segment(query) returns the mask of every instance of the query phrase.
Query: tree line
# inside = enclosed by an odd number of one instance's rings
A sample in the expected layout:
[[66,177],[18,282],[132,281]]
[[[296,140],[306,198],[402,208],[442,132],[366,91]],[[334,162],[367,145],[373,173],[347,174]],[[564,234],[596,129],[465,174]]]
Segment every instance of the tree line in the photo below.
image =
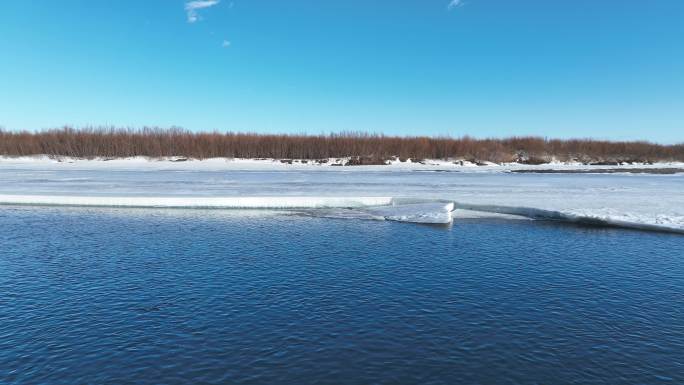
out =
[[297,135],[226,132],[193,132],[179,128],[151,128],[133,129],[100,127],[77,129],[66,127],[35,132],[23,131],[0,131],[0,154],[7,156],[47,155],[56,157],[103,158],[144,156],[149,157],[184,157],[200,159],[219,157],[241,158],[318,159],[353,157],[380,160],[395,158],[406,159],[458,159],[474,161],[544,163],[554,159],[561,161],[578,161],[586,163],[684,161],[684,144],[665,145],[642,141],[608,141],[585,139],[560,140],[537,137],[521,137],[478,139],[466,136],[462,137],[391,136],[356,132],[347,132],[324,135]]

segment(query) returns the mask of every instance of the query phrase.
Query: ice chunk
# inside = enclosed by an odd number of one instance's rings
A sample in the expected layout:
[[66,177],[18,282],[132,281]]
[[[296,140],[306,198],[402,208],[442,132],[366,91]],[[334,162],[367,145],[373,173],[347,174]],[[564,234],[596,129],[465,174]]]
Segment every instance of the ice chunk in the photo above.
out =
[[452,221],[451,211],[453,211],[453,203],[447,202],[436,202],[412,204],[401,204],[401,199],[393,202],[392,205],[369,207],[340,209],[342,208],[306,210],[303,214],[317,217],[341,219],[383,220],[403,222],[432,224],[450,224]]
[[365,208],[364,211],[372,215],[382,217],[387,220],[403,222],[434,224],[449,224],[453,221],[451,213],[454,209],[454,204],[451,202],[446,203],[442,202],[433,202],[431,203],[403,204],[379,207]]

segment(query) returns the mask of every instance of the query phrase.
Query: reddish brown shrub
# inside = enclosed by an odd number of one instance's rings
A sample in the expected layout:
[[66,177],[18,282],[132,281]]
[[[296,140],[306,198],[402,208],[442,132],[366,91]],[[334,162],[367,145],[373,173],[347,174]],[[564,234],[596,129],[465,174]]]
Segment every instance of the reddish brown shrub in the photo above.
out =
[[353,157],[363,163],[379,163],[393,157],[417,159],[466,159],[478,161],[506,162],[515,161],[538,163],[554,158],[563,161],[576,160],[587,163],[684,161],[684,144],[672,145],[663,145],[646,142],[615,142],[584,139],[563,140],[534,137],[516,137],[501,139],[475,139],[467,136],[459,138],[443,137],[402,137],[352,132],[348,132],[326,135],[266,135],[247,133],[192,132],[178,128],[163,129],[157,128],[129,129],[99,128],[74,129],[66,127],[32,133],[27,131],[13,132],[0,130],[0,154],[10,156],[45,155],[87,158],[102,157],[126,157],[139,156],[158,157],[177,156],[201,159],[215,157],[293,159],[317,159]]

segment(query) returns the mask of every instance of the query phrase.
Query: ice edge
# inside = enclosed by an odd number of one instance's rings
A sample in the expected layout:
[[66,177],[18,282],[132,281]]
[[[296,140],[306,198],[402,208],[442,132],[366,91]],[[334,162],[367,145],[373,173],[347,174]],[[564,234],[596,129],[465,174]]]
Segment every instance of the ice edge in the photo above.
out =
[[585,225],[623,228],[648,231],[663,232],[678,234],[684,234],[684,228],[639,222],[626,221],[608,217],[602,217],[590,215],[582,215],[573,213],[519,206],[510,206],[490,205],[459,203],[455,203],[455,208],[458,209],[520,216],[532,219],[543,220],[550,220]]
[[17,195],[0,195],[0,205],[59,206],[142,208],[181,208],[204,209],[327,209],[334,208],[357,209],[365,215],[392,221],[435,224],[450,224],[453,220],[451,212],[456,209],[513,215],[540,220],[550,220],[587,225],[613,227],[684,234],[684,228],[655,224],[629,221],[613,218],[534,208],[529,207],[471,204],[435,199],[419,199],[384,197],[318,197],[296,196],[261,197],[153,197],[69,196]]

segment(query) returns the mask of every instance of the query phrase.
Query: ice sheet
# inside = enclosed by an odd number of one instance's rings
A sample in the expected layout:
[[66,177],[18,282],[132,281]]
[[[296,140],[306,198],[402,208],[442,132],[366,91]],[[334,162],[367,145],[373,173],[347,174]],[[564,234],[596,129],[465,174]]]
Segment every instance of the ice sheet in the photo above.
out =
[[[455,203],[457,208],[539,218],[684,232],[684,175],[614,174],[516,174],[509,171],[520,166],[492,166],[488,167],[420,164],[381,166],[341,167],[289,164],[252,160],[218,160],[177,162],[167,161],[150,161],[139,158],[126,160],[96,161],[79,160],[59,162],[44,158],[40,159],[0,159],[0,200],[5,203],[42,204],[81,204],[87,201],[97,205],[105,200],[115,205],[163,207],[236,207],[252,201],[250,208],[264,207],[275,208],[315,207],[336,208],[363,207],[393,204],[397,206],[420,203]],[[357,217],[412,219],[440,217],[432,208],[410,214],[332,210],[327,214]],[[559,165],[563,169],[592,168],[588,166]],[[682,165],[646,165],[642,167],[678,167]]]
[[341,207],[350,208],[372,206],[389,205],[393,202],[391,197],[314,197],[310,196],[239,197],[185,197],[151,196],[146,197],[134,196],[117,196],[43,195],[0,195],[0,204],[13,205],[81,206],[157,208],[212,208],[235,209],[281,209],[304,208],[332,208]]

